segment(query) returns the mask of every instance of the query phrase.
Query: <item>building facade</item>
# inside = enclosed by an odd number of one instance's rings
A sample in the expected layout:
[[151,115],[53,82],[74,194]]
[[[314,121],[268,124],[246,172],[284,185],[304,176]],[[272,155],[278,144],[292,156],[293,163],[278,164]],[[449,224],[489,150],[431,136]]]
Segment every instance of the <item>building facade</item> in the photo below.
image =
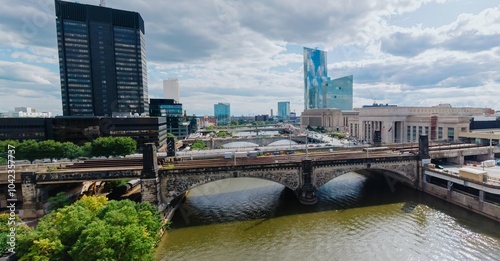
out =
[[218,126],[230,125],[231,123],[230,110],[230,104],[228,103],[217,103],[219,104],[214,104],[214,116],[216,120]]
[[0,118],[0,140],[5,140],[9,139],[18,140],[25,140],[32,139],[41,141],[49,139],[61,142],[72,142],[82,146],[85,142],[90,142],[99,137],[132,137],[137,143],[138,150],[140,151],[145,143],[154,143],[160,147],[165,143],[167,134],[165,118],[159,117],[120,118],[85,116],[62,116],[64,117],[44,118]]
[[344,126],[342,114],[342,111],[338,109],[314,109],[312,110],[308,110],[304,111],[301,115],[300,122],[301,128],[305,128],[310,127],[314,128],[321,127],[330,132],[344,132]]
[[173,99],[150,99],[150,116],[161,117],[166,119],[167,131],[172,134],[178,137],[184,137],[188,135],[190,122],[184,120],[182,104],[177,102]]
[[317,109],[324,108],[324,92],[323,88],[324,86],[323,82],[327,81],[327,59],[326,52],[320,50],[304,47],[304,83],[305,89],[304,96],[305,106],[305,110],[313,109]]
[[324,89],[325,93],[324,97],[325,101],[324,103],[326,108],[336,108],[344,111],[353,110],[353,75],[349,75],[351,76],[347,76],[331,80],[327,80],[324,84]]
[[470,121],[473,116],[481,116],[489,113],[491,110],[487,108],[457,107],[451,107],[451,105],[440,105],[432,107],[407,107],[383,106],[359,108],[351,111],[336,112],[336,110],[329,109],[317,110],[307,110],[302,113],[301,118],[301,127],[304,128],[309,125],[312,127],[323,127],[328,130],[333,131],[340,131],[348,133],[350,137],[369,142],[373,141],[375,131],[381,131],[382,143],[390,144],[393,143],[417,143],[419,135],[423,134],[427,134],[430,141],[455,141],[460,139],[460,133],[466,133],[470,132]]
[[163,86],[164,98],[167,99],[172,99],[179,103],[180,103],[180,92],[179,83],[177,78],[169,78],[171,79],[163,80]]
[[255,115],[254,118],[255,121],[266,121],[266,122],[271,120],[272,119],[268,116],[270,115],[264,114],[266,115]]
[[55,0],[56,21],[61,87],[63,116],[110,116],[114,113],[129,114],[145,114],[149,112],[148,104],[147,71],[144,32],[145,34],[144,22],[139,13],[83,4]]
[[281,120],[286,120],[290,119],[290,102],[286,101],[287,102],[278,102],[278,118]]
[[4,112],[6,113],[0,113],[0,117],[20,117],[39,118],[52,117],[52,113],[50,112],[37,112],[34,108],[26,107],[16,107],[15,106],[14,111]]

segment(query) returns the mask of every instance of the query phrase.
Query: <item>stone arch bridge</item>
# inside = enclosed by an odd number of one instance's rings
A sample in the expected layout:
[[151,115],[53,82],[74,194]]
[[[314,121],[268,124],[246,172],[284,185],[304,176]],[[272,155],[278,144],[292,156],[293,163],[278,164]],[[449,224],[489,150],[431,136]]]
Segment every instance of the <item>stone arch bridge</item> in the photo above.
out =
[[[253,143],[259,146],[267,146],[272,143],[283,140],[291,140],[297,143],[301,144],[305,144],[307,138],[309,143],[316,143],[321,141],[312,137],[294,135],[290,137],[284,136],[262,137],[238,138],[216,138],[206,139],[202,140],[208,147],[213,149],[222,147],[223,145],[228,144],[234,142],[246,142]],[[187,144],[192,144],[195,140],[182,141]]]
[[307,160],[298,162],[275,163],[258,165],[209,167],[160,170],[149,187],[143,181],[143,187],[149,191],[143,191],[143,195],[149,193],[152,203],[161,204],[167,204],[190,189],[207,183],[228,178],[249,177],[269,180],[281,184],[295,192],[299,201],[304,204],[313,204],[317,203],[316,190],[320,187],[335,178],[346,173],[359,170],[371,170],[384,175],[392,180],[398,181],[413,187],[418,184],[418,160],[416,156],[398,156],[394,157],[360,159],[315,161]]

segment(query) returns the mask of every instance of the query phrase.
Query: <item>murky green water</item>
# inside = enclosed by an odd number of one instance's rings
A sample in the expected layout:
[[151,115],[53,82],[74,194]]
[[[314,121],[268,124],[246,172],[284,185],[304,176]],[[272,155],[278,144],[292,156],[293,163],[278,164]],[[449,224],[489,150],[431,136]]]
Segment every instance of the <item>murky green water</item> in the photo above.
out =
[[462,260],[500,260],[500,224],[439,200],[404,187],[397,187],[393,192],[383,179],[373,180],[354,173],[342,176],[327,184],[318,191],[319,203],[314,206],[304,206],[299,204],[292,193],[280,185],[262,180],[241,178],[214,182],[192,190],[182,208],[174,216],[172,230],[165,234],[157,252],[157,260]]

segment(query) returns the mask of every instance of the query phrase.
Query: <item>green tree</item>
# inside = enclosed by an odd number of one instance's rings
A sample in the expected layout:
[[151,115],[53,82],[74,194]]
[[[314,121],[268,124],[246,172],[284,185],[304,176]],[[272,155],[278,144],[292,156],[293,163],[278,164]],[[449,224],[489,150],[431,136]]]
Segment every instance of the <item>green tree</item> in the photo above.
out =
[[71,142],[66,142],[61,144],[61,148],[64,159],[65,158],[72,160],[77,158],[82,155],[83,146],[81,147],[78,146]]
[[38,159],[41,159],[48,158],[52,160],[55,159],[62,158],[63,156],[62,146],[60,142],[57,142],[53,140],[46,140],[38,142]]
[[92,142],[92,155],[97,157],[102,156],[110,157],[108,156],[119,156],[119,155],[123,156],[131,154],[135,152],[137,147],[136,141],[129,137],[99,137]]
[[201,140],[197,140],[192,144],[191,149],[194,150],[202,150],[207,148],[206,144],[202,141]]
[[117,137],[112,139],[112,147],[113,145],[112,154],[114,156],[124,156],[132,154],[137,150],[137,144],[135,140],[130,137]]
[[55,195],[56,196],[50,197],[49,196],[48,201],[50,204],[48,208],[49,211],[52,211],[66,206],[70,204],[71,202],[71,200],[67,197],[65,192],[60,192]]
[[91,157],[92,155],[92,144],[91,142],[87,142],[82,146],[80,148],[81,152],[81,156],[84,157]]
[[342,139],[346,138],[346,134],[345,133],[337,132],[333,132],[330,136],[333,138]]
[[84,197],[71,205],[52,212],[40,220],[36,229],[27,235],[19,239],[18,254],[21,260],[154,260],[154,245],[158,239],[158,232],[161,227],[161,215],[155,208],[148,203],[136,203],[128,200],[118,201],[109,201],[104,197]]
[[216,136],[220,138],[224,138],[227,137],[227,132],[223,131],[218,131],[220,132],[217,132]]
[[28,160],[32,163],[35,160],[40,158],[39,155],[39,148],[38,143],[34,140],[25,140],[16,147],[16,153],[18,157],[17,159],[23,159]]
[[212,125],[210,126],[205,127],[206,130],[213,130],[216,128]]
[[5,141],[0,141],[0,153],[1,153],[0,157],[5,157],[3,156],[7,155],[8,147],[10,145],[14,147],[15,148],[17,148],[20,143],[19,141],[13,140],[3,140]]
[[91,155],[96,157],[105,156],[107,157],[112,155],[113,151],[113,142],[111,137],[100,137],[92,141],[92,147],[91,151],[92,153]]
[[108,192],[116,188],[126,184],[126,183],[131,180],[113,180],[109,181],[106,181],[104,185],[104,191],[108,191]]
[[[7,252],[9,248],[12,248],[7,243],[9,239],[9,235],[11,227],[14,227],[16,231],[15,234],[16,234],[16,238],[18,238],[30,232],[30,228],[23,224],[19,223],[23,221],[18,217],[17,216],[13,219],[14,220],[10,219],[10,215],[6,213],[2,213],[1,215],[0,213],[0,255],[1,257],[3,253]],[[9,221],[14,222],[13,224],[9,224]]]

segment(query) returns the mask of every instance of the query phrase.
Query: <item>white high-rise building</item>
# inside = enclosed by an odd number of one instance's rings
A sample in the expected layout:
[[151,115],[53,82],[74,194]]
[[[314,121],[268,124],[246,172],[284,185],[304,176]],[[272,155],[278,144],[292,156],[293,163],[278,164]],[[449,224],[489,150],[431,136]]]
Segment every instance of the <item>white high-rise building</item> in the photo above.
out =
[[176,78],[171,78],[163,81],[164,99],[172,99],[178,102],[180,102],[180,93],[178,79]]

